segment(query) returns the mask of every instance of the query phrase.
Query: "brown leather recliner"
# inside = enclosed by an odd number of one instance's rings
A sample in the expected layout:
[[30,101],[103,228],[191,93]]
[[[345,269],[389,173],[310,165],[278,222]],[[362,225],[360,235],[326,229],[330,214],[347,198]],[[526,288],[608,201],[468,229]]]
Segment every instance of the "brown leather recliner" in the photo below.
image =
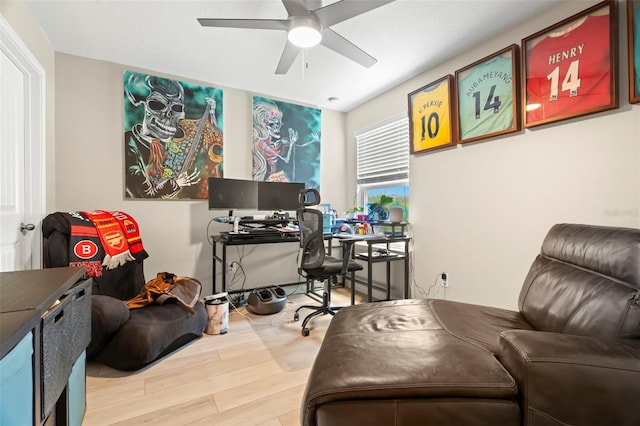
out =
[[599,425],[640,425],[640,280],[640,229],[564,224],[558,224],[549,231],[521,289],[516,311],[443,300],[405,300],[362,304],[344,308],[333,318],[313,366],[302,403],[301,420],[304,425]]

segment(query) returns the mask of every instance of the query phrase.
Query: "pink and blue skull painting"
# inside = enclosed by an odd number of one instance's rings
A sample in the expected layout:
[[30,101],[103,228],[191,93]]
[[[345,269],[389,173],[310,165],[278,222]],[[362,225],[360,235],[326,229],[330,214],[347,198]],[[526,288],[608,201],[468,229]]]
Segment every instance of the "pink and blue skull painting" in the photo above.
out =
[[287,182],[304,182],[307,188],[319,188],[320,174],[321,120],[321,110],[261,97],[253,96],[253,165],[252,174],[253,180],[262,181]]

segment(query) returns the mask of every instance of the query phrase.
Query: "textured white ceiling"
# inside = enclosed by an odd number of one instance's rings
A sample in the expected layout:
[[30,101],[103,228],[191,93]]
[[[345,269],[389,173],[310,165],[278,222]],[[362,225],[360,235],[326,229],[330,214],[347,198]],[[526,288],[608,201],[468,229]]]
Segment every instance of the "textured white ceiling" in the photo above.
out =
[[[340,111],[348,111],[400,83],[560,2],[562,0],[399,0],[331,27],[335,31],[379,60],[377,64],[367,69],[322,46],[308,49],[303,56],[308,65],[304,68],[301,54],[286,75],[275,75],[275,69],[286,41],[286,32],[278,31],[202,27],[195,18],[242,18],[287,19],[287,14],[280,0],[92,0],[26,0],[56,51],[64,53],[108,61],[210,83],[214,86],[224,86],[246,90],[254,93]],[[329,97],[338,97],[339,101],[329,102]]]

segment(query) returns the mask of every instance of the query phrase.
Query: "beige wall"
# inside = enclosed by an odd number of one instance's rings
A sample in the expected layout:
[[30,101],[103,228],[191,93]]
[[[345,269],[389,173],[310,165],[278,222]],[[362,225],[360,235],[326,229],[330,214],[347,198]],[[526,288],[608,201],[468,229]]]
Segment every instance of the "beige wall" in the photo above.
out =
[[[418,297],[433,283],[439,273],[445,271],[450,274],[450,285],[445,298],[515,309],[521,284],[548,228],[555,223],[569,222],[640,227],[640,105],[628,105],[625,13],[620,6],[620,109],[522,131],[512,135],[413,157],[410,163],[410,218],[414,240],[413,275]],[[580,11],[597,2],[568,1],[504,34],[434,68],[347,114],[347,153],[350,165],[355,161],[354,131],[406,110],[408,93],[513,43],[520,44],[521,39]],[[347,191],[355,191],[355,177],[351,175]],[[444,297],[441,289],[437,297]]]
[[[57,123],[56,141],[57,186],[56,209],[62,211],[102,209],[109,210],[122,210],[131,214],[138,222],[142,231],[143,242],[150,255],[144,266],[147,278],[152,277],[158,272],[167,271],[182,275],[194,276],[202,281],[205,295],[211,293],[212,274],[211,248],[207,239],[208,233],[231,229],[228,225],[210,224],[211,218],[228,212],[208,211],[206,201],[124,200],[123,194],[124,164],[123,126],[123,72],[127,66],[58,53],[56,57]],[[252,93],[223,87],[225,177],[250,179],[252,162],[251,151],[251,113]],[[322,114],[321,188],[324,200],[344,207],[345,194],[341,184],[345,179],[344,155],[334,155],[342,153],[344,145],[344,114],[323,109]],[[284,277],[279,275],[284,268],[273,267],[279,263],[270,255],[285,250],[280,256],[287,259],[291,257],[284,247],[276,247],[265,256],[258,250],[245,260],[252,262],[254,274],[249,278],[247,286],[271,285],[282,281],[291,282],[296,279],[295,260]],[[180,76],[169,76],[157,71],[129,68],[133,70],[183,80]],[[266,276],[259,268],[272,268],[272,275]],[[199,84],[217,86],[212,75],[212,82],[193,82]]]

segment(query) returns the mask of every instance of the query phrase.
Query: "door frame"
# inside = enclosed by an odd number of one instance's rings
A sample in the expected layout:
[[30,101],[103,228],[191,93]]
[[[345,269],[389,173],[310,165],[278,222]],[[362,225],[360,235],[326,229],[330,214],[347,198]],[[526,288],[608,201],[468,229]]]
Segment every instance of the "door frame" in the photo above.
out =
[[27,253],[27,268],[38,269],[42,267],[42,236],[41,222],[45,215],[46,197],[46,71],[4,17],[0,15],[0,48],[24,74],[27,91],[24,96],[25,106],[25,165],[24,169],[25,183],[24,206],[24,223],[33,223],[37,228],[26,235],[32,238],[31,253]]

